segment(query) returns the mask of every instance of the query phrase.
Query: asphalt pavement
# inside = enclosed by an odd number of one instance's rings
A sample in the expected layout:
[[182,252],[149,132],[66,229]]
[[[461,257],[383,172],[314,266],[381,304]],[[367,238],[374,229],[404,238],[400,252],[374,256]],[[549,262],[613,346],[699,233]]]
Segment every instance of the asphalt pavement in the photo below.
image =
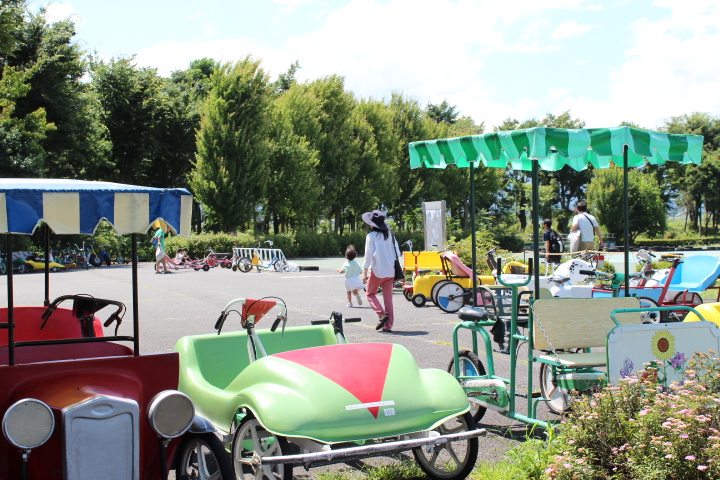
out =
[[[457,315],[442,312],[430,302],[422,308],[415,307],[398,292],[394,295],[395,323],[392,334],[375,331],[377,317],[364,299],[363,304],[348,308],[343,276],[335,271],[342,265],[343,258],[292,260],[303,266],[311,265],[318,266],[319,270],[287,273],[255,272],[243,273],[217,267],[207,272],[181,269],[168,274],[155,274],[152,263],[141,263],[138,270],[140,332],[140,347],[143,354],[173,350],[177,340],[183,336],[214,332],[214,323],[227,302],[236,298],[257,298],[275,296],[283,299],[288,307],[288,326],[309,325],[312,320],[328,318],[333,311],[339,311],[346,317],[362,317],[362,323],[346,324],[346,336],[350,342],[389,342],[403,345],[414,355],[420,367],[446,369],[452,357],[452,330],[457,321]],[[114,265],[82,270],[77,268],[50,274],[50,300],[62,295],[82,294],[122,301],[128,306],[128,312],[117,334],[132,335],[132,274],[130,265]],[[522,441],[528,431],[525,426],[489,411],[479,425],[492,433],[481,441],[480,461],[496,461],[517,441]],[[15,306],[41,306],[44,298],[44,275],[40,272],[14,275]],[[509,378],[509,355],[493,353],[496,375]],[[526,394],[527,360],[521,360],[517,379],[521,394]],[[224,328],[239,329],[239,318],[230,316]],[[314,469],[307,472],[297,468],[295,478],[313,478]],[[469,335],[460,339],[461,347],[468,348],[471,344]],[[518,398],[518,407],[526,414],[525,398]],[[556,418],[540,408],[540,418]],[[7,275],[0,278],[0,288],[6,289]],[[111,313],[100,311],[97,316],[103,320]],[[527,358],[527,350],[521,346],[520,358]],[[7,306],[5,295],[1,295],[1,306]],[[258,328],[269,328],[269,320],[266,325],[261,321]],[[112,329],[106,329],[106,335],[113,335]],[[359,468],[361,462],[346,468]],[[394,460],[380,459],[373,463]],[[537,385],[537,372],[533,381]]]

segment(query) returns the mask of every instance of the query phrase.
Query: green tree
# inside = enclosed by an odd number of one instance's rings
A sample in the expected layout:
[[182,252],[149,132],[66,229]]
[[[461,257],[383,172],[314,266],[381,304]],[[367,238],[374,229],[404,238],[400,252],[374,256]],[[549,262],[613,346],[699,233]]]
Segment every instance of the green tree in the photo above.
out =
[[23,22],[23,15],[25,10],[26,0],[0,0],[0,55],[11,55],[20,45],[17,36],[17,32]]
[[36,14],[28,14],[25,21],[15,34],[20,45],[12,54],[3,59],[5,64],[26,71],[33,70],[28,79],[31,88],[27,95],[18,99],[14,115],[20,118],[41,109],[46,112],[48,122],[53,123],[55,127],[41,142],[46,154],[44,175],[63,178],[94,178],[98,168],[107,165],[110,147],[106,132],[100,121],[100,106],[89,85],[81,80],[86,71],[86,63],[82,59],[83,52],[73,41],[75,34],[75,24],[68,19],[51,24],[46,23],[45,9]]
[[356,102],[352,93],[345,91],[343,77],[332,75],[308,83],[296,84],[285,93],[289,107],[297,114],[292,117],[294,132],[308,140],[312,148],[318,152],[318,174],[322,180],[324,187],[319,198],[319,207],[323,215],[333,219],[335,231],[341,231],[344,226],[345,210],[347,206],[347,193],[350,188],[355,188],[355,181],[360,167],[361,143],[355,132],[356,123],[354,113]]
[[[643,234],[651,237],[663,234],[666,229],[666,213],[664,204],[660,196],[660,188],[655,178],[637,169],[630,169],[629,174],[629,227],[630,243],[633,244],[638,235]],[[624,241],[624,228],[623,169],[613,166],[609,169],[598,170],[587,189],[587,199],[589,206],[596,215],[599,221],[604,227],[605,232],[615,233],[619,241]]]
[[93,60],[91,66],[92,86],[98,96],[102,109],[102,121],[108,132],[112,143],[111,160],[107,168],[99,168],[98,178],[118,182],[154,186],[163,186],[164,180],[158,174],[160,166],[154,164],[158,153],[158,145],[157,128],[163,112],[161,94],[162,79],[157,75],[156,69],[136,67],[133,58],[112,59],[108,62]]
[[192,168],[197,150],[195,134],[200,127],[201,109],[210,92],[210,79],[217,64],[214,60],[208,58],[192,61],[187,70],[172,72],[171,77],[163,82],[160,97],[155,142],[157,146],[154,163],[157,183],[162,186],[187,187],[188,176]]
[[450,106],[446,100],[443,100],[443,102],[439,104],[428,103],[426,111],[430,118],[437,123],[441,123],[454,124],[457,120],[459,114],[456,110],[457,106]]
[[269,173],[264,213],[272,220],[275,235],[290,228],[308,228],[317,221],[317,204],[322,187],[317,173],[318,159],[318,152],[314,150],[307,139],[295,133],[292,120],[295,113],[291,104],[284,95],[275,100],[269,137],[269,150],[268,165]]
[[260,60],[252,60],[249,56],[237,62],[223,64],[217,67],[211,79],[210,94],[203,109],[203,115],[197,137],[197,155],[194,169],[190,175],[190,185],[198,199],[205,206],[206,226],[210,231],[232,231],[249,223],[255,216],[256,209],[261,202],[267,182],[267,174],[269,111],[270,106],[268,76],[260,66]]

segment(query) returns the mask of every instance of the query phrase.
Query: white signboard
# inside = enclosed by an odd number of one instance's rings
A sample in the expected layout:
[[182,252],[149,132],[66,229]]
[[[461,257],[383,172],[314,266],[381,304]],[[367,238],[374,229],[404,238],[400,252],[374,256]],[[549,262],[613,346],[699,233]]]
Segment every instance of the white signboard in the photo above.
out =
[[446,202],[443,200],[432,202],[423,202],[422,206],[423,212],[425,250],[432,250],[434,245],[441,247],[447,244],[446,225]]
[[[687,362],[695,352],[707,353],[708,350],[720,351],[720,328],[712,322],[683,322],[663,324],[628,325],[616,328],[609,334],[607,344],[609,382],[616,385],[620,378],[636,375],[642,376],[644,371],[651,375],[657,375],[659,381],[667,386],[674,381],[681,381],[688,367]],[[646,371],[648,364],[657,361],[652,370]]]

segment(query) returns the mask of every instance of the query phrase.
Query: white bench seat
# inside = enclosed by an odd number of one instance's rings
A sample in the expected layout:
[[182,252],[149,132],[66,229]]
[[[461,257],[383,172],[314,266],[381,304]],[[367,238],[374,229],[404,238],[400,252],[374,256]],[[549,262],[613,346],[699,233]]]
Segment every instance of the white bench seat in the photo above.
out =
[[558,353],[557,358],[552,354],[537,356],[537,360],[547,363],[558,363],[565,367],[574,368],[594,367],[605,366],[606,362],[606,352],[592,352],[590,353]]

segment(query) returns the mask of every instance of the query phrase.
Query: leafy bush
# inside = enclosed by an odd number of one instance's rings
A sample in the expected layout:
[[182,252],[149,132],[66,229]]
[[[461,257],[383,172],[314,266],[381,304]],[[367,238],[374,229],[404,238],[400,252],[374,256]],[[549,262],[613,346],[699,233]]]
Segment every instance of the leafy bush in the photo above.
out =
[[513,235],[499,235],[495,237],[500,249],[506,250],[510,252],[520,252],[524,251],[525,247],[525,240],[521,237]]
[[470,478],[481,480],[541,480],[546,478],[545,471],[547,467],[553,460],[555,453],[553,445],[538,439],[528,439],[509,450],[503,459],[495,463],[479,462]]
[[[487,252],[498,247],[498,243],[494,235],[488,231],[478,231],[476,234],[476,240],[477,272],[481,275],[489,275],[490,269],[486,261]],[[455,247],[461,260],[468,266],[472,266],[472,239],[470,236],[455,243]],[[499,248],[495,252],[496,257],[509,252]]]
[[[559,451],[554,462],[546,471],[550,479],[571,479],[707,479],[720,477],[720,416],[718,412],[720,401],[720,365],[714,351],[710,354],[699,354],[689,362],[690,367],[682,384],[674,384],[665,389],[649,366],[640,378],[632,377],[621,380],[617,386],[606,388],[588,398],[582,398],[573,404],[573,411],[564,421],[565,426],[556,439],[554,447]],[[664,367],[658,361],[656,369]]]

